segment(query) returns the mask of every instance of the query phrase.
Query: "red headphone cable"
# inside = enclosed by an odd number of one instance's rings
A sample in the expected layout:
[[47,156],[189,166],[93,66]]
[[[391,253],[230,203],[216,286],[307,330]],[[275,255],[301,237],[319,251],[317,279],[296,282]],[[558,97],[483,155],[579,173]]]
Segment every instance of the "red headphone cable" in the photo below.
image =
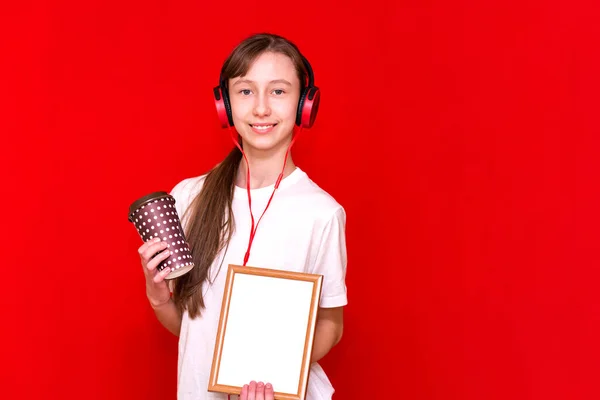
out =
[[285,154],[284,163],[281,171],[274,186],[274,189],[261,216],[256,224],[254,218],[251,205],[250,172],[249,162],[245,153],[234,134],[234,130],[231,126],[229,130],[231,138],[234,143],[242,153],[247,165],[247,173],[246,186],[248,197],[248,201],[251,218],[251,230],[247,250],[244,257],[243,266],[246,266],[249,258],[252,245],[259,223],[267,210],[273,198],[276,191],[281,183],[287,162],[288,154],[300,133],[302,132],[302,126],[299,133],[295,134]]

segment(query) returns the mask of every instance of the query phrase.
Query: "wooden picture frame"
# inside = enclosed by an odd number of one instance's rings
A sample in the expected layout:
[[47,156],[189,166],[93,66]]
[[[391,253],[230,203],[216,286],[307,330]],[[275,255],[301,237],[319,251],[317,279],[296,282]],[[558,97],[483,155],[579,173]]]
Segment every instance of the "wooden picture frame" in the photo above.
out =
[[243,385],[253,380],[272,383],[276,399],[305,400],[309,371],[323,277],[320,275],[242,266],[231,264],[228,268],[222,306],[208,388],[212,392],[240,394]]

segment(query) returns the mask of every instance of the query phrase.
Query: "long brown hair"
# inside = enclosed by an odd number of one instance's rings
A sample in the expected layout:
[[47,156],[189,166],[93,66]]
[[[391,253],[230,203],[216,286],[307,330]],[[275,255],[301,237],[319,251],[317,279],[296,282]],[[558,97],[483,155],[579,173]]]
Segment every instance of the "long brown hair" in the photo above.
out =
[[[195,267],[188,273],[176,279],[174,286],[174,300],[180,311],[187,310],[191,318],[198,317],[205,306],[202,294],[202,287],[207,279],[210,267],[221,250],[229,243],[235,228],[234,218],[232,208],[235,180],[242,155],[238,148],[234,147],[227,157],[206,175],[202,189],[186,211],[187,217],[186,237],[190,245]],[[227,58],[221,70],[221,77],[226,84],[229,79],[245,75],[256,58],[264,52],[275,52],[289,56],[295,66],[301,87],[306,83],[307,73],[299,51],[295,44],[280,36],[266,33],[262,33],[251,36],[240,43]]]

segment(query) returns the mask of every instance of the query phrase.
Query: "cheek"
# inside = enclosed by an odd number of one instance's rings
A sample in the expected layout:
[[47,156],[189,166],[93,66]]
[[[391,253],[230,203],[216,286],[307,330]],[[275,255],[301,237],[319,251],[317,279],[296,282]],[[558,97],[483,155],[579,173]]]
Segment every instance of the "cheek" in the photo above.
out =
[[230,105],[232,109],[232,114],[234,117],[241,117],[245,115],[250,111],[249,106],[249,102],[237,101],[234,99],[230,99]]
[[286,101],[277,104],[273,106],[273,111],[277,112],[277,114],[281,119],[285,120],[289,120],[293,123],[295,121],[297,106],[298,103],[295,101]]

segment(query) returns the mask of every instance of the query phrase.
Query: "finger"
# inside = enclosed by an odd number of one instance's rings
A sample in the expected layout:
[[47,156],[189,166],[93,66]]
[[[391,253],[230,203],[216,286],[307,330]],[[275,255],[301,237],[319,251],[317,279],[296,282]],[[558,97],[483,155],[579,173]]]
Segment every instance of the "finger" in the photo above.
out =
[[156,269],[160,263],[167,259],[173,253],[169,250],[164,250],[161,252],[155,257],[147,263],[146,268],[150,271],[152,271]]
[[269,383],[268,382],[265,386],[265,400],[274,400],[274,391],[272,385]]
[[256,387],[257,385],[255,381],[251,381],[249,385],[248,396],[248,400],[256,400]]
[[242,388],[242,389],[239,400],[247,400],[248,398],[248,389],[249,391],[248,385],[244,385]]
[[265,400],[264,391],[264,386],[263,382],[258,382],[256,390],[256,400]]
[[[161,242],[159,238],[155,238],[144,248],[140,254],[140,256],[144,262],[150,261],[155,254],[164,249],[168,247],[167,243],[162,241]],[[143,247],[143,246],[139,248],[141,249]]]
[[153,278],[153,282],[158,283],[162,282],[169,274],[172,270],[170,267],[166,267],[161,271],[156,274]]
[[141,256],[142,260],[142,262],[147,263],[151,261],[158,253],[164,250],[169,246],[166,242],[161,242],[152,245],[147,248]]
[[138,253],[140,256],[141,257],[143,253],[147,250],[147,248],[153,244],[158,243],[160,240],[160,238],[154,238],[143,243],[138,249]]

